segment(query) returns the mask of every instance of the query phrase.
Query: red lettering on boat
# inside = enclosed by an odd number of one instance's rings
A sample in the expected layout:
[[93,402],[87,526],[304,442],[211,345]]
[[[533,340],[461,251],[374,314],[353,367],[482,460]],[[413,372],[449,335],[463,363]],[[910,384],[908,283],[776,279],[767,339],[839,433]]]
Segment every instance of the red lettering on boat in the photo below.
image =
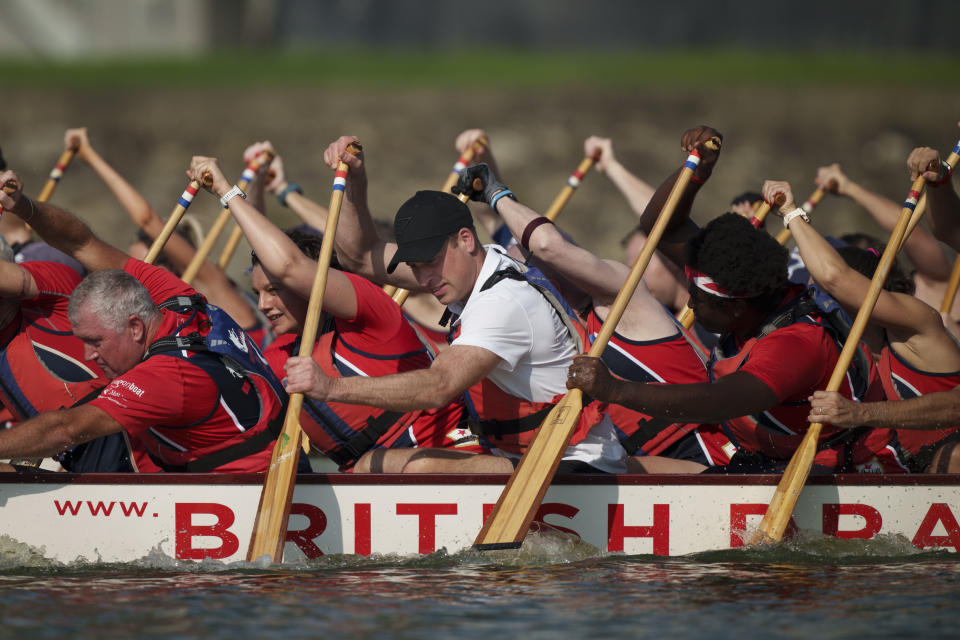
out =
[[[960,553],[960,527],[954,514],[946,503],[932,503],[912,541],[917,548],[932,547],[946,547],[951,546]],[[934,530],[941,522],[946,532],[945,536],[934,535]]]
[[[234,511],[225,505],[214,503],[175,503],[175,528],[176,534],[175,557],[179,559],[201,560],[206,558],[221,559],[232,556],[239,548],[239,541],[236,535],[229,531],[229,527],[235,522]],[[220,539],[221,545],[215,548],[197,547],[193,545],[193,537],[211,537]],[[202,514],[216,517],[216,522],[211,525],[196,525],[192,523],[194,514]]]
[[[880,512],[874,507],[864,504],[823,503],[823,534],[844,539],[870,539],[879,533],[882,527],[882,518]],[[841,515],[861,517],[863,521],[863,527],[858,530],[839,530],[839,520]]]
[[429,554],[436,551],[436,515],[457,515],[457,504],[434,503],[406,504],[397,503],[397,515],[415,515],[419,517],[418,553],[423,554]]
[[72,516],[73,514],[75,517],[78,513],[83,503],[82,501],[78,502],[75,504],[71,501],[67,500],[61,504],[59,500],[54,500],[55,507],[61,516],[65,515],[68,510]]
[[368,503],[358,503],[354,505],[354,553],[365,556],[370,555],[372,543],[371,524],[371,505]]
[[608,504],[608,528],[607,551],[624,551],[624,541],[626,537],[639,538],[651,538],[653,542],[653,555],[669,555],[669,531],[670,517],[668,504],[653,504],[653,524],[648,526],[626,525],[624,521],[624,504]]
[[285,541],[294,543],[304,554],[309,559],[313,559],[324,555],[320,548],[312,541],[324,532],[328,523],[325,513],[319,508],[313,505],[302,503],[292,503],[289,515],[304,515],[308,520],[307,525],[304,529],[295,530],[288,528]]

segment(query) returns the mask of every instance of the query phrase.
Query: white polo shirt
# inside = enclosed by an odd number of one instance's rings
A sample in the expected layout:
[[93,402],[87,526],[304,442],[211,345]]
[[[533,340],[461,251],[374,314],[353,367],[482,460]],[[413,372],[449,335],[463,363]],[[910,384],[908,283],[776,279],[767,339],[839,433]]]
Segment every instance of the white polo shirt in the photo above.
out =
[[[567,393],[566,382],[569,365],[578,352],[573,338],[552,306],[537,289],[525,281],[504,278],[486,290],[480,291],[484,284],[495,272],[512,267],[523,274],[527,267],[503,253],[495,245],[485,245],[486,257],[470,296],[465,304],[454,303],[449,305],[450,312],[459,313],[460,335],[450,344],[481,347],[499,356],[501,362],[486,378],[512,396],[535,402],[550,402],[556,395]],[[624,473],[626,453],[616,436],[612,423],[606,418],[592,428],[584,441],[566,449],[563,460],[579,460],[611,473]],[[496,449],[495,453],[502,456],[518,457]]]

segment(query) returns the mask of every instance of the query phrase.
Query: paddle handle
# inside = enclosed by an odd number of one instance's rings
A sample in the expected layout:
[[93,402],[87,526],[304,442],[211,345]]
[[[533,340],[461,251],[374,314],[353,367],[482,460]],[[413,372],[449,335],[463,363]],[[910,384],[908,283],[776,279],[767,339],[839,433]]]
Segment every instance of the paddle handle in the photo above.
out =
[[590,156],[585,156],[578,166],[568,178],[566,185],[563,187],[550,206],[544,216],[550,220],[555,221],[561,211],[569,201],[576,190],[579,186],[585,174],[589,172],[599,158],[599,152]]
[[691,327],[695,319],[693,311],[689,304],[685,304],[681,311],[677,314],[676,318],[683,328],[688,329]]
[[[302,433],[299,422],[303,401],[303,393],[295,393],[290,395],[282,431],[275,444],[261,498],[248,552],[248,561],[252,561],[268,553],[276,563],[281,561],[289,517]],[[336,169],[327,221],[310,296],[298,356],[311,357],[319,326],[324,294],[333,253],[335,236],[344,194],[348,166],[341,160]],[[348,145],[347,151],[355,155],[360,152],[359,144]]]
[[[875,305],[901,245],[911,217],[926,183],[922,176],[915,180],[872,279],[870,285],[826,387],[826,391],[836,391],[840,388],[856,350],[860,348],[860,341]],[[822,423],[812,423],[791,460],[752,541],[753,545],[762,541],[776,542],[781,540],[810,470],[815,456]]]
[[960,254],[954,262],[943,301],[939,310],[944,313],[949,313],[953,305],[957,290],[960,285]]
[[[11,179],[5,182],[2,188],[2,191],[8,194],[12,194],[16,192],[18,185],[16,181]],[[2,215],[4,207],[0,206],[0,215]]]
[[455,163],[447,179],[441,188],[442,192],[450,192],[453,186],[457,183],[460,174],[470,163],[476,155],[480,153],[490,145],[486,137],[481,136],[469,147],[462,154]]
[[774,205],[781,206],[785,201],[785,196],[782,194],[777,194],[773,203],[768,202],[765,200],[761,202],[750,221],[755,228],[759,228],[767,216]]
[[236,225],[231,230],[230,234],[218,259],[218,267],[222,270],[226,269],[241,240],[244,236],[242,228]]
[[[206,236],[181,277],[184,282],[191,284],[205,261],[210,254],[220,235],[230,220],[230,207],[223,207],[218,215]],[[269,150],[263,152],[246,166],[236,185],[245,191],[262,164],[271,162],[274,154]]]
[[65,149],[62,153],[49,175],[48,179],[40,193],[35,200],[37,202],[47,202],[51,196],[60,179],[75,155],[77,149]]
[[[646,269],[658,244],[668,225],[674,211],[700,162],[700,154],[695,148],[688,157],[659,215],[644,244],[638,257],[617,296],[601,328],[588,353],[591,357],[600,357],[613,333]],[[708,148],[718,151],[722,143],[717,136],[703,143]]]
[[201,185],[209,187],[212,183],[212,176],[208,172],[202,176],[201,181],[191,180],[178,200],[173,211],[164,226],[161,232],[153,242],[144,260],[147,264],[153,264],[192,202]]

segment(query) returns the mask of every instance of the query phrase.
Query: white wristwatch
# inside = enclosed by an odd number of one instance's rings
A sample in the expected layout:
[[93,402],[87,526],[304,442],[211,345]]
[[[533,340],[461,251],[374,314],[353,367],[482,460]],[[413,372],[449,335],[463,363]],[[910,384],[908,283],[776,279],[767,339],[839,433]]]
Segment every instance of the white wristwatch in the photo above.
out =
[[799,208],[799,207],[788,213],[783,216],[783,223],[785,228],[788,228],[790,221],[798,217],[802,218],[806,222],[809,224],[810,220],[803,208]]
[[239,195],[242,199],[246,199],[246,195],[244,191],[240,189],[236,184],[220,198],[220,202],[223,208],[227,208],[229,205],[229,201],[235,196]]

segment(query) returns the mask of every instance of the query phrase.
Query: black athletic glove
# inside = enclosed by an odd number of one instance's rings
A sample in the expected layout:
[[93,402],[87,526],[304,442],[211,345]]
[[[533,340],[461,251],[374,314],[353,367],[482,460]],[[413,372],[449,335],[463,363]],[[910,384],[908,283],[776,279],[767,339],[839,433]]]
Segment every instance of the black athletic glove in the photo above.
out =
[[499,181],[486,163],[481,163],[465,168],[461,173],[457,182],[451,189],[454,194],[466,194],[472,200],[490,204],[496,194],[503,191],[509,191],[505,185]]

